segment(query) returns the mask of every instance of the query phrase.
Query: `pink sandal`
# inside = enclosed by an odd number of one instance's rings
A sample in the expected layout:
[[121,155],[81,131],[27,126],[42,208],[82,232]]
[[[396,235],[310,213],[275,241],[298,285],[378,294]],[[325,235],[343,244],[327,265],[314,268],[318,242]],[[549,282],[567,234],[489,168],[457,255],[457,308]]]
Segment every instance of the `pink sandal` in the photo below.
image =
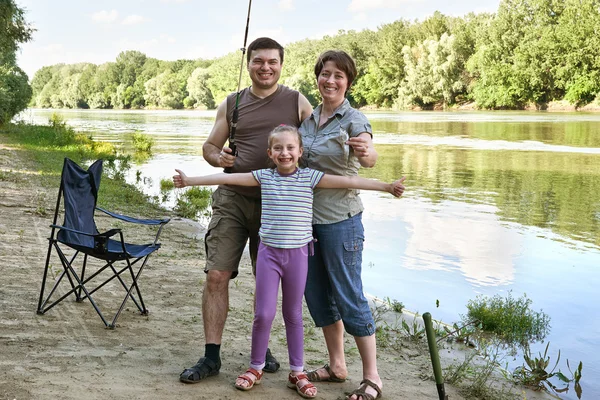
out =
[[[291,389],[295,389],[301,397],[308,399],[312,399],[317,396],[316,387],[309,381],[307,376],[304,372],[297,375],[290,373],[288,379],[287,387]],[[313,388],[315,389],[315,393],[312,395],[308,394],[307,391]],[[305,380],[309,382],[300,387],[300,381]]]
[[[236,380],[242,379],[250,384],[247,386],[243,386],[236,383],[235,387],[240,390],[247,391],[251,389],[256,385],[260,385],[264,372],[262,371],[258,371],[252,368],[248,368],[244,373],[238,376]],[[253,379],[247,375],[252,375],[256,378]]]

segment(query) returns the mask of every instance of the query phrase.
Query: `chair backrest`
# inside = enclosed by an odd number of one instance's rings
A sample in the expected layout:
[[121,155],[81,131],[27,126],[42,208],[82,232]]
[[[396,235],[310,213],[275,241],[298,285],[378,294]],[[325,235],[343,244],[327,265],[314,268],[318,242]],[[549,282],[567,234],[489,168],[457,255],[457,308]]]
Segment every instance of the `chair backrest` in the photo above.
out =
[[[64,213],[64,227],[91,234],[97,234],[98,232],[94,219],[94,214],[97,201],[97,197],[102,171],[102,164],[103,160],[96,160],[86,171],[81,167],[70,159],[65,158],[61,179],[61,188],[63,197]],[[63,229],[59,231],[57,239],[64,243],[84,246],[94,248],[94,241],[93,237],[72,232]]]

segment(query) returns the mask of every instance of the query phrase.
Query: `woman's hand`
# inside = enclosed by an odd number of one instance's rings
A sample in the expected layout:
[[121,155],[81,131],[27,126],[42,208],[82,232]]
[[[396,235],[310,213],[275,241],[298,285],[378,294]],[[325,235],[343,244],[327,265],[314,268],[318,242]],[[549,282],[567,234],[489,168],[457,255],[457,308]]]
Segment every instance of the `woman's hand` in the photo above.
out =
[[362,167],[369,168],[373,167],[376,163],[378,156],[377,152],[373,146],[371,134],[367,132],[363,132],[358,135],[350,138],[345,143],[352,147],[354,154],[357,158],[359,162]]
[[405,187],[403,183],[406,179],[404,175],[403,177],[396,181],[390,184],[389,191],[392,194],[396,197],[401,197],[405,189]]
[[182,188],[187,186],[187,176],[183,171],[176,169],[175,170],[178,174],[173,176],[173,181],[174,185],[178,188]]
[[369,157],[370,153],[370,141],[363,137],[358,136],[356,137],[352,137],[348,139],[346,143],[353,148],[355,156],[359,158],[364,158]]

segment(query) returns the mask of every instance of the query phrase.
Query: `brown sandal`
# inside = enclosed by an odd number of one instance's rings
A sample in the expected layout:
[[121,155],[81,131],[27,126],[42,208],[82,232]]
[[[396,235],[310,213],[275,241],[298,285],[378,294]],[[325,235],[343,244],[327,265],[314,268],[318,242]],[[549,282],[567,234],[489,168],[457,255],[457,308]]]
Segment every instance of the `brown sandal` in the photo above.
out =
[[[306,384],[302,386],[299,385],[300,381],[304,379],[308,381],[308,377],[305,373],[301,373],[297,375],[293,375],[289,373],[287,387],[291,389],[295,389],[301,397],[308,399],[314,399],[317,395],[316,388],[310,381]],[[307,390],[311,389],[314,388],[315,392],[313,395],[307,394]]]
[[[258,371],[252,368],[248,368],[244,373],[238,376],[236,380],[241,379],[249,383],[249,386],[243,386],[236,383],[235,386],[238,390],[247,391],[251,389],[256,385],[259,385],[263,376],[263,371]],[[256,378],[254,380],[246,375],[252,375]]]
[[[324,366],[311,371],[307,371],[306,373],[309,381],[314,382],[330,382],[341,383],[346,381],[346,378],[340,378],[333,372],[328,364],[325,364]],[[324,369],[328,374],[328,378],[322,378],[318,372],[320,369]]]
[[[355,395],[357,398],[360,396],[362,400],[373,400],[378,399],[382,397],[382,392],[380,387],[372,381],[368,379],[361,380],[361,382],[359,387],[348,395],[346,396],[346,400],[349,400],[351,396]],[[376,397],[366,392],[368,386],[374,389],[377,393]]]

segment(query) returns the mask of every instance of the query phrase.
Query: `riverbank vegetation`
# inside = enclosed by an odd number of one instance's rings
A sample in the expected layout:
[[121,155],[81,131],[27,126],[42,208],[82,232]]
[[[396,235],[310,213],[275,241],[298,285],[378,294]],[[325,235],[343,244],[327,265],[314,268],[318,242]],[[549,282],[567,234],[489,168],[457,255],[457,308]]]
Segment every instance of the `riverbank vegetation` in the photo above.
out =
[[[434,327],[438,348],[450,350],[457,345],[464,358],[457,357],[453,362],[445,362],[444,381],[458,387],[466,398],[513,400],[523,397],[521,391],[523,387],[545,391],[560,398],[560,394],[572,390],[579,399],[582,395],[581,381],[583,362],[571,365],[568,359],[562,364],[560,349],[555,357],[549,350],[550,343],[546,344],[544,352],[537,355],[532,354],[531,345],[543,342],[550,330],[550,317],[542,311],[537,311],[532,308],[533,301],[524,294],[516,299],[510,291],[506,296],[496,295],[492,297],[478,296],[467,303],[467,314],[451,325],[436,321]],[[394,307],[401,302],[384,299],[384,301],[375,301],[373,311],[377,327],[376,335],[378,347],[398,349],[403,347],[407,341],[421,344],[424,350],[427,345],[424,325],[420,315],[399,311]],[[514,365],[518,358],[522,359],[519,366]],[[513,358],[512,367],[506,361]],[[390,313],[396,317],[390,319]]]
[[[89,161],[101,158],[105,160],[102,188],[98,195],[99,204],[108,209],[117,210],[130,215],[140,215],[153,216],[164,215],[167,211],[160,207],[157,202],[145,195],[132,185],[125,182],[125,173],[131,164],[131,155],[119,153],[118,148],[111,143],[94,141],[90,136],[77,133],[55,114],[50,120],[48,125],[6,124],[0,127],[0,133],[5,138],[9,145],[17,147],[27,155],[27,159],[32,163],[31,168],[39,172],[41,185],[58,189],[58,185],[64,158],[67,157],[80,164],[86,165]],[[17,178],[20,174],[16,171],[5,173]],[[48,204],[53,204],[54,199],[43,199]]]
[[[437,12],[423,21],[410,21],[403,19],[381,26],[375,31],[339,31],[337,35],[291,43],[287,46],[281,83],[301,91],[316,106],[319,96],[314,83],[313,66],[317,55],[325,49],[336,48],[348,51],[356,59],[359,75],[350,94],[350,100],[356,106],[429,109],[471,102],[484,109],[518,109],[533,105],[543,109],[551,101],[565,101],[577,108],[596,101],[600,88],[600,39],[596,33],[600,30],[600,0],[502,0],[495,14],[469,14],[462,17],[452,17]],[[238,51],[215,59],[163,61],[148,57],[139,51],[126,51],[118,55],[115,61],[97,65],[87,63],[47,66],[37,71],[32,81],[33,95],[32,106],[59,108],[213,108],[228,94],[236,90],[240,55]]]

